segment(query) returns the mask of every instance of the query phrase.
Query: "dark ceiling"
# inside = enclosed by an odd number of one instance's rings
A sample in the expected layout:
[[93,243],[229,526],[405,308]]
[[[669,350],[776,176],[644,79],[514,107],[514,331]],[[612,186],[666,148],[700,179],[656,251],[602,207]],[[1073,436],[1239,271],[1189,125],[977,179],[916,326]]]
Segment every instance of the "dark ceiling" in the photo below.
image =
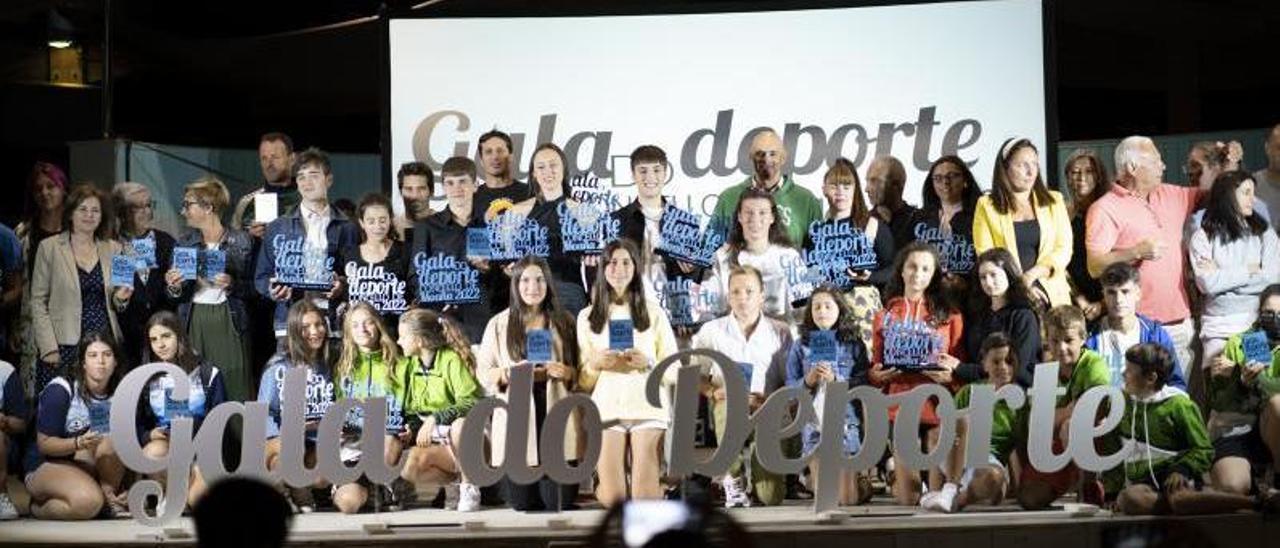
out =
[[[810,2],[618,0],[564,1],[441,0],[414,11],[416,1],[320,0],[195,1],[115,0],[112,4],[112,135],[156,142],[249,147],[262,131],[284,129],[303,145],[316,144],[334,150],[378,152],[381,129],[382,47],[378,23],[368,19],[381,13],[426,15],[534,15],[657,11],[710,11],[882,3],[886,2]],[[1266,126],[1280,120],[1280,72],[1277,68],[1280,11],[1275,0],[1062,0],[1051,3],[1060,139],[1102,138],[1137,132],[1156,134]],[[104,0],[3,0],[0,6],[0,144],[12,155],[60,154],[64,141],[99,138],[103,133],[101,76],[93,73],[103,56]],[[90,67],[87,87],[48,86],[47,29],[51,8],[75,26]],[[964,42],[965,29],[957,29],[956,42]]]

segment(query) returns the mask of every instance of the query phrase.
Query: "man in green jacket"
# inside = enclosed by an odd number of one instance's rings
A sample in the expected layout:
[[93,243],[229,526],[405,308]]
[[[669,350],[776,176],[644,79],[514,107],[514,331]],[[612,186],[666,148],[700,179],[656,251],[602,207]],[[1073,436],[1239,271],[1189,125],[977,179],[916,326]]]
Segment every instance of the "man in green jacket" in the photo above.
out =
[[796,184],[790,175],[783,175],[782,171],[789,157],[782,140],[773,129],[766,129],[756,134],[751,142],[750,155],[755,173],[741,183],[728,188],[721,192],[712,217],[723,227],[732,227],[735,213],[740,197],[745,190],[753,187],[772,194],[776,201],[779,215],[793,246],[800,247],[811,222],[822,220],[822,204],[812,192]]

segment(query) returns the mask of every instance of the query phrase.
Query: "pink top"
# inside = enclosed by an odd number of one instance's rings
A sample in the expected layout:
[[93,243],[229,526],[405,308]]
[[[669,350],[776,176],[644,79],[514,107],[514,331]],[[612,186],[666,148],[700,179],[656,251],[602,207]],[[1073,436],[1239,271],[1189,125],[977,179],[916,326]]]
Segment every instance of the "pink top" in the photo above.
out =
[[1086,217],[1086,249],[1089,254],[1109,253],[1115,250],[1133,247],[1148,238],[1154,238],[1164,243],[1164,252],[1160,259],[1140,261],[1136,264],[1140,270],[1142,297],[1138,307],[1139,313],[1162,323],[1175,322],[1187,318],[1190,313],[1188,298],[1185,291],[1185,253],[1183,249],[1183,228],[1188,218],[1196,208],[1203,194],[1198,188],[1162,183],[1150,193],[1145,200],[1118,184],[1091,206]]

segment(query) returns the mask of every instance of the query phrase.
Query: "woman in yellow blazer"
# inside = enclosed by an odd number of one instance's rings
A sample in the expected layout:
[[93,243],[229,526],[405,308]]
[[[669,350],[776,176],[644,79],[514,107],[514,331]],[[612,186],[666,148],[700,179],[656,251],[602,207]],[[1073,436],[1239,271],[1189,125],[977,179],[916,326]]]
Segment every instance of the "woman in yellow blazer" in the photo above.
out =
[[995,163],[991,193],[979,199],[975,209],[973,232],[975,251],[980,254],[994,247],[1005,248],[1018,260],[1022,268],[1024,281],[1039,304],[1048,307],[1072,304],[1067,272],[1073,249],[1072,232],[1068,210],[1060,193],[1048,190],[1040,175],[1037,149],[1028,139],[1016,138],[1005,142]]
[[75,348],[84,333],[108,331],[118,341],[120,334],[115,312],[123,309],[132,295],[133,287],[111,287],[112,257],[120,253],[120,245],[111,238],[111,217],[105,193],[88,184],[75,186],[68,195],[63,215],[63,233],[42,240],[37,250],[31,286],[33,331],[39,359],[36,371],[37,392],[55,377],[66,373],[76,358]]

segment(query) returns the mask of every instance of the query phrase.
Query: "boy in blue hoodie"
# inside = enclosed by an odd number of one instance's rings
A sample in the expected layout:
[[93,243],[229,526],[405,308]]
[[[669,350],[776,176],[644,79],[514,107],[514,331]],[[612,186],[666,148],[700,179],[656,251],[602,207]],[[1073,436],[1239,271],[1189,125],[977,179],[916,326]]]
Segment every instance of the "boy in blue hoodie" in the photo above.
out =
[[1188,515],[1232,512],[1252,508],[1272,513],[1280,509],[1280,497],[1275,490],[1264,490],[1255,497],[1198,489],[1200,478],[1208,471],[1213,457],[1213,449],[1198,407],[1182,390],[1166,384],[1176,363],[1172,353],[1158,344],[1145,343],[1127,350],[1123,379],[1127,403],[1119,430],[1127,451],[1123,469],[1126,486],[1117,499],[1117,508],[1123,513],[1133,515],[1172,514]]
[[1102,318],[1097,329],[1085,342],[1085,347],[1101,355],[1109,367],[1112,385],[1120,388],[1127,350],[1139,344],[1155,343],[1169,350],[1174,355],[1174,364],[1167,384],[1185,391],[1187,387],[1182,369],[1183,365],[1178,363],[1172,338],[1160,323],[1137,314],[1137,307],[1142,298],[1142,293],[1138,269],[1129,263],[1115,263],[1105,268],[1099,280],[1103,288],[1106,316]]

